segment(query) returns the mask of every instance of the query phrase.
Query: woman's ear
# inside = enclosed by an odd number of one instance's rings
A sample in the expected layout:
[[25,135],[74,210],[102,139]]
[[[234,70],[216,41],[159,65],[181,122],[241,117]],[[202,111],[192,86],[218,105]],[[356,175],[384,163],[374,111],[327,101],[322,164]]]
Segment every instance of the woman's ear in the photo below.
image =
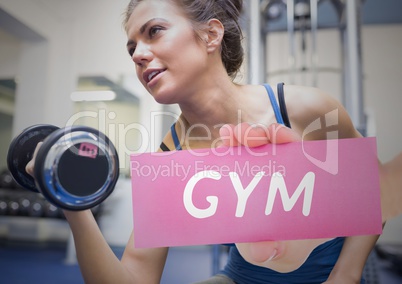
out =
[[207,48],[208,52],[212,52],[216,50],[220,50],[221,46],[221,43],[223,39],[224,33],[224,27],[222,23],[217,19],[212,19],[208,21],[206,29],[205,37],[205,41],[207,45]]

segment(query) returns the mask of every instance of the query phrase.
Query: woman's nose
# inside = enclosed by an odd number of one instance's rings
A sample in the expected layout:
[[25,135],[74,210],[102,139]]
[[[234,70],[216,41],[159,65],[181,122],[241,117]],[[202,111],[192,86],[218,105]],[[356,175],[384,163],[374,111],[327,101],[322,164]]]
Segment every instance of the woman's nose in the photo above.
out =
[[149,45],[139,42],[136,47],[134,52],[132,58],[135,63],[140,66],[144,65],[144,63],[148,62],[152,59],[152,55],[153,56],[151,51]]

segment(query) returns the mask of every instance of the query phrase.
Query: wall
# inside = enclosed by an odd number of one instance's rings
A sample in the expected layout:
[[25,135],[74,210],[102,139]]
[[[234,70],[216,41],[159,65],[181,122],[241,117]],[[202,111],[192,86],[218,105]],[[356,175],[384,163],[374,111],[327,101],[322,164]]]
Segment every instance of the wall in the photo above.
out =
[[31,1],[4,1],[1,4],[3,21],[1,26],[18,39],[21,47],[18,56],[15,60],[18,85],[15,103],[16,111],[14,118],[13,130],[14,135],[30,124],[47,122],[58,124],[69,115],[72,105],[68,98],[65,94],[70,92],[74,81],[68,61],[71,54],[69,33],[66,32],[67,26],[50,15],[39,5]]
[[127,38],[122,25],[122,14],[128,1],[122,0],[113,1],[112,6],[110,1],[106,0],[97,1],[93,0],[83,1],[75,2],[74,20],[72,25],[74,36],[74,52],[76,59],[76,65],[77,71],[81,74],[96,74],[101,73],[112,79],[116,79],[123,74],[135,74],[134,65],[129,56],[126,47]]
[[[14,78],[16,73],[16,65],[14,59],[18,56],[20,47],[18,40],[6,33],[0,30],[0,79],[7,78]],[[0,96],[0,171],[6,168],[6,160],[7,152],[8,148],[2,145],[9,145],[12,138],[12,131],[10,127],[12,125],[13,119],[12,114],[14,110],[14,105],[11,98],[10,100],[7,94],[4,98]],[[2,94],[2,90],[0,88],[0,94]]]
[[[11,140],[12,135],[11,131],[10,126],[12,123],[12,116],[7,115],[0,112],[0,145],[8,145],[10,140]],[[0,150],[0,172],[6,169],[6,166],[7,148],[5,147]]]
[[0,71],[0,78],[14,78],[17,73],[17,67],[16,60],[20,53],[20,41],[16,38],[7,33],[0,29],[0,60],[1,64]]

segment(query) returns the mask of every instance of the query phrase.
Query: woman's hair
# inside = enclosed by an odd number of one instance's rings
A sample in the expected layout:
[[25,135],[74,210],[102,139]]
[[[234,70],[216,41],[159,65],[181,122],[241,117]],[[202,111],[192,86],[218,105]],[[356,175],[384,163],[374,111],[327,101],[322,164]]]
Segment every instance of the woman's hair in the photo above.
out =
[[[234,78],[242,65],[244,57],[244,52],[241,42],[243,38],[242,31],[238,21],[242,10],[243,0],[163,0],[166,1],[170,1],[182,8],[190,21],[196,33],[202,30],[203,25],[207,23],[211,19],[217,19],[223,24],[224,28],[224,36],[223,36],[221,53],[222,61],[229,76]],[[127,31],[127,23],[133,11],[140,2],[147,1],[145,0],[131,0],[126,9],[124,15],[124,26]]]

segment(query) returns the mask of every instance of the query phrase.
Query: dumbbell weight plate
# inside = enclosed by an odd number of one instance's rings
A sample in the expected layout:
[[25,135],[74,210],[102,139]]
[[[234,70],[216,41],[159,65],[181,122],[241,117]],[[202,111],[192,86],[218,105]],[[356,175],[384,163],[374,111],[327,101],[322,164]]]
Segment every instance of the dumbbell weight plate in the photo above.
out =
[[72,126],[57,130],[44,141],[37,154],[34,171],[35,179],[40,190],[47,200],[58,207],[69,210],[82,210],[91,208],[97,205],[107,198],[112,192],[117,181],[119,173],[119,164],[117,152],[112,143],[104,134],[95,129],[84,126]]
[[36,147],[38,143],[42,141],[52,133],[60,128],[52,125],[40,124],[42,125],[36,125],[26,128],[21,134],[14,138],[10,145],[7,157],[8,168],[15,181],[20,185],[25,188],[38,193],[38,189],[36,187],[35,180],[25,170],[26,165],[32,158]]

